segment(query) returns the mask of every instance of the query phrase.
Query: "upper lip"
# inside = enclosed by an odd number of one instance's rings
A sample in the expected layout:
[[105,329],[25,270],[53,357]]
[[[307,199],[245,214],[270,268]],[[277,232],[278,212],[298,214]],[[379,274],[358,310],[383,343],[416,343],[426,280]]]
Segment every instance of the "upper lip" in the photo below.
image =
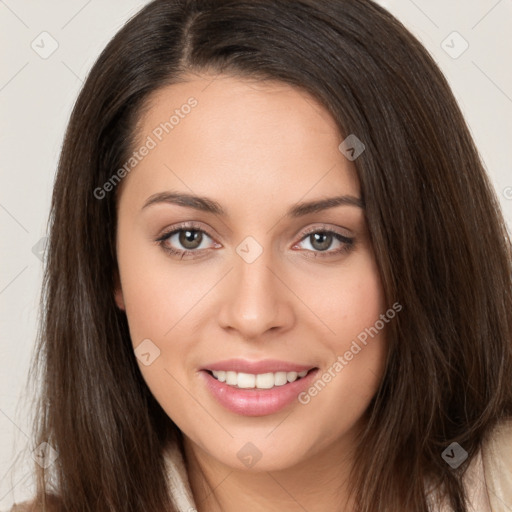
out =
[[290,362],[271,359],[253,361],[242,359],[229,359],[205,365],[201,370],[227,371],[231,371],[255,374],[273,373],[282,371],[289,372],[297,372],[297,373],[315,368],[316,366],[299,364]]

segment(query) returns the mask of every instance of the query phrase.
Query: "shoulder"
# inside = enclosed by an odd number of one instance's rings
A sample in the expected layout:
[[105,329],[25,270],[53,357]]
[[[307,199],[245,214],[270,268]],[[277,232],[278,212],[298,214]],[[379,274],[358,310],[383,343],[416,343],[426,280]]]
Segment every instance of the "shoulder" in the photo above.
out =
[[14,504],[10,510],[7,512],[34,512],[36,511],[35,504],[32,502],[25,502],[18,504]]
[[484,466],[492,472],[498,468],[505,471],[512,478],[512,418],[508,418],[495,426],[487,436],[482,447],[482,454]]
[[[469,510],[481,512],[508,512],[512,510],[512,417],[495,425],[485,436],[481,446],[473,458],[464,474],[463,481],[466,497],[466,505]],[[429,510],[433,510],[445,512],[453,510],[447,502],[446,496],[442,489],[429,495]]]
[[[40,500],[33,500],[31,501],[25,501],[21,503],[14,504],[10,510],[5,512],[43,512],[43,507]],[[62,510],[58,505],[60,501],[56,496],[52,495],[48,495],[46,499],[46,505],[45,510],[48,512],[56,512]]]
[[512,507],[512,417],[499,423],[488,435],[482,447],[482,460],[485,479],[489,497],[492,503],[496,503],[493,510],[500,510],[504,503]]

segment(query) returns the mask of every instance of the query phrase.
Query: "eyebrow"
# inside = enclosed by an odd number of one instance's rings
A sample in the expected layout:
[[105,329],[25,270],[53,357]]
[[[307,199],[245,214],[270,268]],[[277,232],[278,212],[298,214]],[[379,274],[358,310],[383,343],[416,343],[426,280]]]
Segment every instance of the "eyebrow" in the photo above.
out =
[[[152,195],[147,199],[142,208],[144,209],[150,206],[163,203],[174,204],[225,217],[227,213],[218,202],[209,198],[180,192],[163,192]],[[286,216],[293,218],[301,217],[312,213],[316,213],[321,211],[339,206],[353,206],[358,207],[364,210],[364,204],[361,198],[356,197],[349,195],[342,195],[333,197],[295,204],[287,211]]]

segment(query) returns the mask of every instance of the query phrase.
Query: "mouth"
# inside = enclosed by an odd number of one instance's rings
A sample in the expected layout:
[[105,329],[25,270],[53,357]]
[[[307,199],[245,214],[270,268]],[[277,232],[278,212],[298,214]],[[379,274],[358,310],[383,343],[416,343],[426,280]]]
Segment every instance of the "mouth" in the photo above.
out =
[[282,371],[262,373],[257,374],[222,370],[203,370],[216,380],[229,386],[240,389],[249,390],[267,390],[287,385],[305,378],[309,373],[319,369],[315,367],[308,370],[298,372],[294,371]]
[[318,367],[307,369],[295,366],[295,370],[258,373],[237,372],[232,370],[210,369],[203,368],[200,372],[205,388],[218,403],[232,413],[245,416],[264,416],[277,413],[294,404],[299,405],[298,397],[306,389],[311,386],[319,371]]

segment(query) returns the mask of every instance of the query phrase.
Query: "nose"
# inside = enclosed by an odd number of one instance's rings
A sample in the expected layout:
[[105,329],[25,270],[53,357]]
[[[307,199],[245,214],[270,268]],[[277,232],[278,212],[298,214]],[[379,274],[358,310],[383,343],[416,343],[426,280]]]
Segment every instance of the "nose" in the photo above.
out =
[[295,319],[292,302],[293,294],[287,286],[284,278],[277,269],[273,269],[270,251],[265,250],[256,260],[249,263],[241,257],[234,255],[234,267],[227,277],[224,283],[222,303],[219,314],[219,324],[223,329],[236,331],[241,338],[248,340],[262,339],[267,331],[283,332],[289,329],[294,325]]

